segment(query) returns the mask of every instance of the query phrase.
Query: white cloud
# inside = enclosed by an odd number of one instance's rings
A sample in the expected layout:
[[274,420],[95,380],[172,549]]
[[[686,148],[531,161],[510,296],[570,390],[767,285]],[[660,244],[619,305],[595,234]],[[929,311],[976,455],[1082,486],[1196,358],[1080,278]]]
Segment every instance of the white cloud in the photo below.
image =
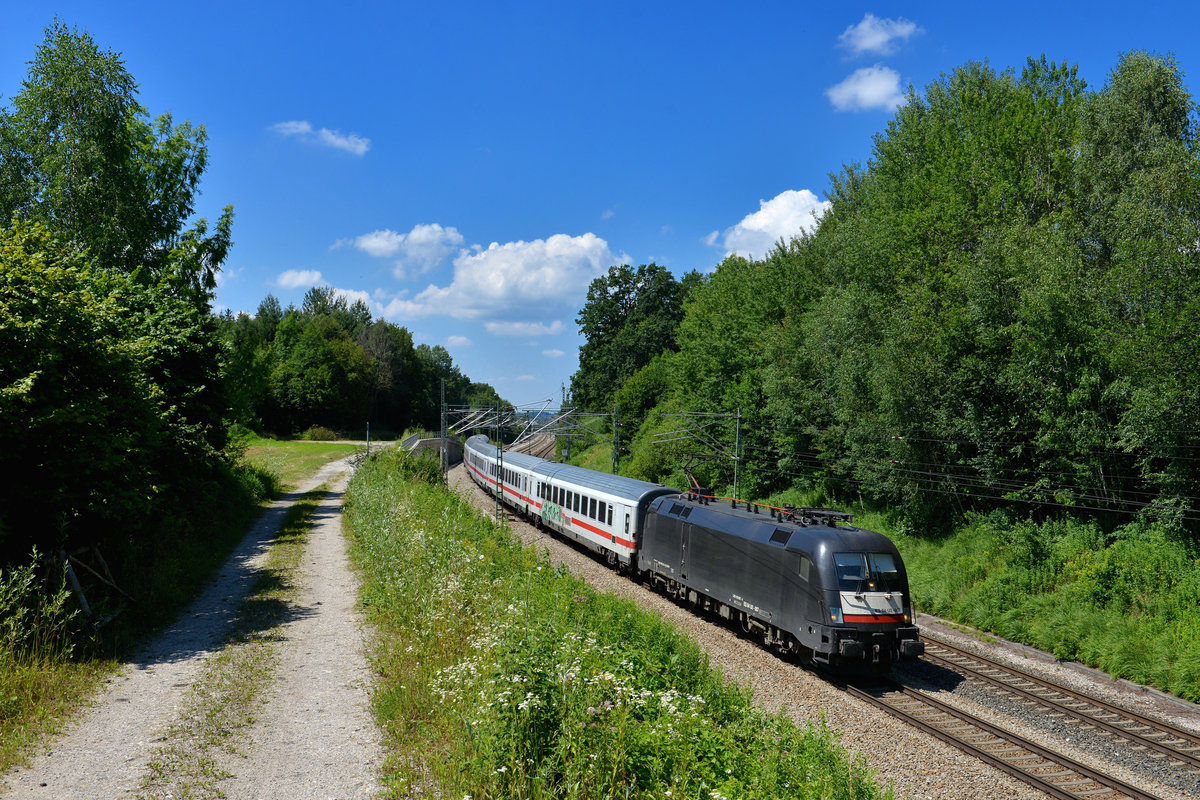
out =
[[464,237],[454,228],[433,224],[417,224],[409,233],[399,233],[390,229],[378,230],[350,239],[339,240],[333,246],[351,245],[374,257],[399,257],[393,269],[394,276],[399,280],[405,279],[413,268],[419,274],[427,273],[439,267],[457,250],[464,244]]
[[879,109],[893,110],[904,102],[905,98],[900,88],[900,77],[897,72],[887,67],[878,64],[872,67],[859,69],[840,83],[826,90],[826,94],[838,111]]
[[484,323],[486,330],[493,335],[497,335],[521,337],[530,336],[559,335],[567,330],[561,320],[555,320],[549,324],[533,322],[507,321],[492,321]]
[[830,203],[819,200],[815,194],[806,190],[786,190],[770,200],[760,200],[760,209],[724,231],[722,243],[722,235],[715,230],[703,239],[705,244],[725,247],[727,255],[735,253],[749,257],[762,258],[781,239],[787,241],[805,231],[813,230]]
[[615,209],[606,209],[601,215],[601,219],[607,220],[613,218],[616,214]]
[[431,285],[410,300],[396,299],[387,305],[384,313],[394,317],[422,316],[444,314],[459,319],[527,319],[531,316],[546,318],[566,308],[574,310],[584,299],[588,284],[610,266],[628,261],[628,256],[614,254],[605,241],[590,232],[576,237],[560,234],[527,242],[492,243],[485,249],[461,251],[454,261],[454,278],[447,287]]
[[363,302],[368,308],[372,307],[371,298],[367,292],[359,290],[352,290],[333,288],[334,295],[345,298],[347,303],[351,305],[357,301]]
[[321,281],[322,275],[320,271],[314,270],[287,270],[278,275],[275,281],[276,285],[281,288],[290,289],[313,286]]
[[472,340],[466,337],[457,335],[452,335],[447,338],[446,343],[448,347],[463,347],[470,346],[473,344]]
[[549,358],[559,358],[565,355],[564,351],[557,349],[542,350],[542,355]]
[[915,23],[904,18],[894,19],[887,18],[881,19],[868,12],[858,24],[850,26],[839,36],[839,43],[854,55],[865,53],[890,54],[896,51],[898,42],[902,42],[923,31]]
[[370,147],[370,139],[352,133],[344,134],[339,131],[325,128],[315,129],[308,121],[300,120],[295,120],[276,123],[270,129],[283,136],[293,136],[304,142],[343,150],[358,156],[363,156]]

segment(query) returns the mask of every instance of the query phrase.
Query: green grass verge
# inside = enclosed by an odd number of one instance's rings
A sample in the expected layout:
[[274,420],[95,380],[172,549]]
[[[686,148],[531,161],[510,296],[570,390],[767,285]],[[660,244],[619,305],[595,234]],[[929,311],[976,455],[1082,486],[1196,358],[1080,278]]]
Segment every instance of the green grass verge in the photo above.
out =
[[630,601],[594,592],[578,578],[549,564],[544,554],[517,545],[507,527],[497,525],[441,486],[437,465],[385,452],[360,467],[348,490],[345,519],[355,561],[364,576],[362,603],[377,632],[371,659],[378,676],[373,702],[390,750],[384,779],[392,797],[431,796],[493,800],[500,798],[762,798],[874,798],[886,796],[862,764],[851,759],[823,723],[800,729],[787,719],[754,710],[749,692],[723,679],[694,643]]

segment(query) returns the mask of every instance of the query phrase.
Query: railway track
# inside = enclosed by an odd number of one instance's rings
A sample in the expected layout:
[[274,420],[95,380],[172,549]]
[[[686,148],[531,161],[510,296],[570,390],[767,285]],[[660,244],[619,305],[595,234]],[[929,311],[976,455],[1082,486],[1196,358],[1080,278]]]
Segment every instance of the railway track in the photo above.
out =
[[535,457],[547,459],[553,459],[555,448],[555,437],[551,435],[540,434],[531,437],[509,449],[528,454]]
[[926,647],[924,660],[953,671],[969,679],[995,688],[1025,703],[1040,706],[1051,714],[1074,720],[1086,729],[1092,729],[1101,735],[1125,741],[1127,749],[1141,752],[1166,761],[1179,769],[1200,776],[1200,735],[1104,701],[953,645],[941,640],[924,636]]
[[867,684],[844,682],[839,684],[846,692],[943,741],[1060,800],[1158,800],[1157,796],[1098,771],[1004,729],[992,725],[961,710],[943,703],[925,692],[905,686],[892,680],[877,680]]

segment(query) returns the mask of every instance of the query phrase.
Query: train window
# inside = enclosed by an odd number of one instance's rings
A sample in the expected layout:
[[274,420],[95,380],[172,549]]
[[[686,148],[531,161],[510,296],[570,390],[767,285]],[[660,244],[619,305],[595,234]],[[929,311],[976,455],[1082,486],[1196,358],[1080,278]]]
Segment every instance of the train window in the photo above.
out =
[[592,519],[596,519],[597,513],[597,502],[595,498],[589,499],[590,507],[589,515]]
[[626,513],[625,518],[625,532],[627,535],[630,531],[630,515]]
[[812,560],[807,556],[801,556],[799,568],[799,577],[806,582],[811,581],[812,565]]
[[613,523],[612,512],[612,506],[610,505],[608,509],[607,524],[611,527]]
[[899,577],[894,558],[891,553],[834,553],[834,559],[840,585],[843,590],[854,591],[889,591],[889,585],[897,581]]
[[585,502],[581,495],[577,493],[574,498],[573,510],[578,513],[581,513],[581,505]]
[[605,519],[606,513],[606,503],[603,501],[599,501],[598,506],[598,514],[597,519],[603,523]]

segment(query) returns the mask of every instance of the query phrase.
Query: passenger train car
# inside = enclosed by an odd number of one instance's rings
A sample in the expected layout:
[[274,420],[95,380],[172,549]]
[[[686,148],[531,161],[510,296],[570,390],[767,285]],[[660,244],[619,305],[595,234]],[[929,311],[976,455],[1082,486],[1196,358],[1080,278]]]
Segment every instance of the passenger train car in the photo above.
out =
[[670,595],[722,617],[779,652],[830,667],[866,666],[885,670],[896,660],[917,658],[924,650],[913,621],[907,579],[901,557],[891,541],[879,533],[852,527],[849,514],[818,509],[769,508],[735,501],[722,501],[696,491],[683,493],[665,486],[553,462],[520,453],[499,450],[482,434],[467,439],[464,460],[473,480],[522,515],[604,556],[610,565],[630,571]]

